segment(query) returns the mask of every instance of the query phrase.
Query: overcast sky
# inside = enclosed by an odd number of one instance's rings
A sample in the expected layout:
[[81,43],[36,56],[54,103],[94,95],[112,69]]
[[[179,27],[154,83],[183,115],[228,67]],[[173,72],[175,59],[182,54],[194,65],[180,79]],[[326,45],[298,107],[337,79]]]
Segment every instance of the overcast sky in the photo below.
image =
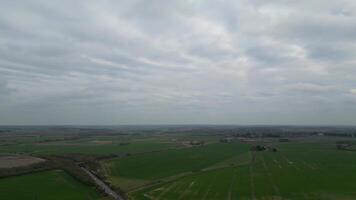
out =
[[293,124],[356,125],[356,0],[350,0],[131,0],[0,0],[0,124],[197,124]]

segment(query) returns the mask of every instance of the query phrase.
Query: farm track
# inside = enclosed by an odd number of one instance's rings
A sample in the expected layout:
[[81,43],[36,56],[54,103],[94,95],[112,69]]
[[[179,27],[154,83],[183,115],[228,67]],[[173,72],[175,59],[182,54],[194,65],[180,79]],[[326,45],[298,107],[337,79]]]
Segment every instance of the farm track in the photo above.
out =
[[169,191],[177,185],[177,182],[175,182],[173,183],[161,193],[159,195],[157,198],[157,200],[160,200],[164,194],[168,193]]
[[261,161],[263,165],[263,167],[267,175],[269,180],[273,187],[275,195],[278,196],[280,196],[280,192],[278,187],[275,182],[272,174],[270,170],[265,161],[264,156],[265,155],[261,155],[260,158]]
[[249,168],[250,179],[251,189],[251,198],[252,200],[256,200],[255,191],[254,176],[253,168],[255,163],[256,155],[255,151],[251,151],[251,160]]
[[[236,198],[255,199],[321,199],[323,196],[314,190],[317,189],[324,189],[331,186],[332,182],[321,181],[320,177],[325,177],[325,180],[329,181],[328,175],[334,176],[324,169],[328,169],[335,165],[343,169],[344,165],[332,163],[327,163],[332,155],[327,152],[318,152],[313,145],[313,149],[306,153],[300,150],[288,149],[280,148],[276,154],[268,151],[263,152],[249,151],[250,156],[249,163],[244,163],[243,167],[234,169],[239,165],[226,165],[217,169],[211,170],[211,168],[185,174],[178,177],[171,176],[168,182],[157,181],[162,185],[156,187],[152,185],[152,191],[156,188],[164,186],[162,191],[150,192],[146,193],[155,199],[221,199],[232,200]],[[345,158],[340,158],[336,157],[333,160],[347,163],[351,157],[345,154]],[[340,173],[347,179],[352,178],[352,174],[348,175]],[[294,187],[293,191],[288,190],[288,184],[290,184],[290,188]],[[223,169],[221,172],[212,172]],[[339,152],[334,154],[339,156]],[[339,180],[337,176],[334,177]]]
[[228,200],[231,200],[232,198],[232,189],[234,184],[236,180],[237,175],[237,171],[236,168],[233,172],[234,175],[233,175],[230,185],[228,193]]
[[[205,193],[203,198],[204,200],[207,199],[209,193],[214,182],[216,178],[217,174],[215,174],[210,182],[207,190],[206,193]],[[210,199],[209,197],[208,199]]]
[[194,185],[195,181],[194,179],[188,186],[189,187],[186,187],[183,193],[182,193],[178,199],[179,200],[183,198],[190,190],[193,185]]
[[129,191],[128,192],[128,193],[132,193],[140,190],[164,183],[170,183],[178,180],[182,178],[187,177],[191,175],[198,174],[202,172],[210,172],[228,168],[234,168],[239,166],[243,166],[248,164],[250,163],[243,163],[236,165],[232,166],[226,165],[227,166],[222,166],[211,168],[202,169],[201,172],[184,172],[180,174],[156,180],[150,183],[140,186]]
[[288,159],[288,157],[282,154],[283,159],[291,166],[297,171],[301,171],[301,169],[300,168],[296,166],[295,162],[292,161]]
[[[162,182],[168,183],[172,183],[173,184],[169,185],[167,189],[163,190],[163,192],[158,195],[159,196],[154,199],[161,199],[164,195],[173,191],[174,192],[178,192],[179,190],[179,185],[181,184],[185,185],[182,183],[178,184],[176,181],[194,174],[197,174],[195,173],[185,173],[181,176],[174,176],[174,179],[171,177],[166,178],[152,184],[145,185],[130,191],[128,192],[131,193],[141,190],[145,188],[151,187],[153,186],[162,184]],[[193,180],[193,185],[191,181],[190,185],[186,186],[183,193],[179,196],[179,199],[183,199],[184,195],[186,195],[187,191],[194,185],[196,181]],[[208,190],[206,192],[204,196],[205,199],[205,196],[208,200],[208,193],[210,193],[211,188],[217,175],[216,173],[212,179],[209,184]],[[223,167],[215,168],[207,170],[202,170],[205,172],[215,171],[228,168],[235,168],[236,166],[233,167],[229,166],[225,166]],[[236,179],[236,175],[232,176],[234,182]],[[232,182],[230,187],[232,187],[233,183]],[[233,188],[229,189],[232,190],[232,189]],[[151,194],[150,197],[152,197]],[[169,179],[168,181],[166,180]]]

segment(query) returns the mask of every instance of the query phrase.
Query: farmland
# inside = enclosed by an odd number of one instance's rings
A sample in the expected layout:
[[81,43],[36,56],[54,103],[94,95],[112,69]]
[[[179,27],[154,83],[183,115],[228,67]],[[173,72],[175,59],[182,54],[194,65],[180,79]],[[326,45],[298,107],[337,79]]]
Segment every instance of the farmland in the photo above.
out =
[[[109,199],[80,167],[84,167],[92,172],[125,199],[140,200],[210,199],[214,200],[255,199],[334,199],[347,200],[356,198],[356,153],[353,149],[356,141],[354,128],[266,127],[195,127],[103,128],[73,128],[24,128],[0,135],[0,153],[5,161],[11,158],[11,163],[20,164],[2,163],[4,167],[0,171],[0,199]],[[23,163],[24,158],[41,161]],[[22,192],[15,192],[20,188]]]
[[54,170],[44,172],[34,173],[26,175],[17,176],[0,179],[0,199],[9,200],[33,199],[44,200],[52,199],[55,200],[60,200],[64,199],[73,200],[88,200],[86,199],[98,200],[101,198],[99,193],[94,189],[82,184],[64,172],[62,171]]
[[26,166],[31,165],[45,161],[42,159],[29,156],[23,156],[5,155],[0,155],[0,169],[3,168],[12,168]]
[[354,172],[356,169],[356,155],[353,153],[336,151],[334,146],[321,144],[293,144],[289,145],[282,145],[279,152],[275,153],[269,152],[256,152],[253,156],[253,160],[248,164],[201,172],[178,179],[165,184],[161,184],[139,191],[133,193],[133,199],[351,199],[356,196],[356,176]]
[[[168,148],[168,145],[164,143],[155,141],[135,141],[128,145],[121,145],[118,143],[112,142],[114,138],[107,138],[104,140],[98,140],[95,138],[91,141],[86,141],[66,142],[58,142],[38,143],[26,142],[26,143],[11,145],[4,146],[0,146],[0,153],[23,153],[39,155],[57,154],[74,153],[92,155],[106,155],[113,154],[134,153],[138,153],[148,151],[153,151]],[[110,143],[106,143],[106,141],[110,141]]]
[[225,160],[234,156],[240,155],[248,150],[248,146],[241,144],[221,144],[212,144],[201,147],[182,149],[176,149],[160,152],[124,158],[125,159],[120,159],[110,160],[108,163],[111,176],[116,176],[131,177],[139,179],[155,179],[174,175],[178,173],[201,170],[214,164]]

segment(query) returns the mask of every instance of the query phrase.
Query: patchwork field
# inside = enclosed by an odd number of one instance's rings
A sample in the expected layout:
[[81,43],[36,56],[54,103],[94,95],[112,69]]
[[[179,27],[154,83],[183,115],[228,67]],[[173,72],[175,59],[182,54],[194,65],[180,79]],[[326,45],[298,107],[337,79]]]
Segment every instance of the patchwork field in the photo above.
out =
[[3,200],[48,200],[96,200],[100,199],[100,194],[93,188],[87,186],[79,182],[69,175],[62,171],[56,170],[51,170],[53,171],[48,171],[24,175],[5,178],[0,179],[0,199]]
[[248,151],[248,146],[243,144],[224,144],[218,143],[200,147],[196,147],[183,149],[175,149],[154,153],[115,159],[107,162],[110,173],[110,175],[115,176],[131,177],[141,179],[155,179],[169,176],[184,172],[201,170],[212,165],[225,160],[234,156],[236,156]]
[[352,152],[342,151],[337,151],[334,145],[328,144],[303,143],[301,144],[291,144],[279,145],[279,152],[259,152],[251,153],[251,162],[248,164],[201,172],[186,176],[170,182],[159,184],[130,193],[133,199],[205,199],[315,199],[353,199],[356,195],[356,154]]
[[42,143],[36,144],[32,143],[16,144],[12,145],[0,146],[0,153],[29,153],[39,155],[57,154],[56,155],[71,153],[91,155],[96,155],[125,154],[129,153],[133,154],[136,153],[140,153],[150,151],[155,151],[170,148],[171,144],[163,142],[158,141],[144,140],[133,141],[128,145],[120,144],[120,141],[113,141],[109,139],[101,140],[94,139],[89,141],[76,141],[76,143],[70,142],[62,142]]
[[[166,177],[172,176],[176,176],[182,173],[191,173],[199,171],[212,166],[216,165],[226,160],[240,156],[243,158],[247,156],[241,156],[249,150],[248,145],[237,143],[226,144],[217,143],[198,147],[180,149],[175,149],[154,153],[115,159],[104,162],[104,167],[109,179],[119,187],[125,190],[136,184],[145,183]],[[131,184],[121,184],[120,179],[123,182],[127,182],[132,178]]]
[[[349,200],[356,199],[356,151],[354,151],[356,139],[351,133],[356,133],[356,129],[343,128],[275,127],[237,127],[233,129],[229,127],[218,129],[210,127],[202,128],[179,127],[171,129],[167,127],[156,129],[138,127],[137,129],[89,128],[53,128],[21,129],[14,126],[15,138],[12,132],[0,136],[0,199],[11,200],[24,199],[43,200],[52,199],[70,200],[111,199],[108,195],[115,194],[127,200],[238,200],[242,199],[261,200],[300,200]],[[103,185],[111,190],[105,194],[100,192]],[[87,172],[92,173],[101,183],[96,182]],[[48,132],[35,134],[40,130]],[[30,131],[26,135],[25,130]]]

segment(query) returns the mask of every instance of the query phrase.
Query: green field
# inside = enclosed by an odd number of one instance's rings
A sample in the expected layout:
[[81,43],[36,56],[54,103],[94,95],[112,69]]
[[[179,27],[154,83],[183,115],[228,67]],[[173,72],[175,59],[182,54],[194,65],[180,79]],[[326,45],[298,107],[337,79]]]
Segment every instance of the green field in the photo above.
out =
[[226,165],[224,161],[229,160],[234,163],[249,159],[246,155],[248,149],[248,145],[237,143],[226,144],[216,143],[213,144],[197,147],[181,149],[173,149],[155,153],[143,154],[141,155],[115,159],[104,162],[104,167],[107,174],[112,183],[125,190],[135,186],[166,177],[176,176],[182,173],[192,173],[212,166],[219,167],[219,164]]
[[216,143],[203,146],[180,149],[174,149],[158,152],[110,160],[103,162],[103,167],[107,177],[114,185],[126,191],[145,184],[162,179],[168,178],[172,178],[186,174],[193,173],[210,168],[215,168],[248,162],[250,158],[248,154],[249,146],[245,144],[237,143],[226,144]]
[[[261,134],[266,132],[268,137],[256,136],[256,129],[248,127],[241,131],[252,134],[230,135],[235,133],[230,129],[220,132],[213,130],[207,130],[210,134],[201,129],[191,130],[187,128],[188,133],[175,132],[166,134],[163,130],[148,130],[138,134],[79,135],[73,137],[66,133],[62,135],[58,134],[40,136],[36,139],[20,135],[18,140],[10,135],[2,137],[0,141],[0,154],[21,154],[40,157],[48,161],[41,164],[18,168],[0,169],[3,178],[0,179],[0,199],[62,199],[103,199],[104,195],[97,190],[81,183],[91,183],[91,179],[79,167],[84,166],[97,174],[99,178],[106,182],[110,182],[110,186],[114,190],[125,193],[129,200],[197,200],[201,199],[212,200],[238,200],[242,199],[261,200],[289,200],[349,200],[356,199],[356,151],[352,151],[354,147],[348,144],[355,144],[356,138],[343,136],[338,137],[315,134],[320,129],[313,129],[307,136],[299,136],[299,129],[287,129],[296,131],[294,136],[281,135],[276,137],[275,132],[268,127],[259,130]],[[35,172],[39,170],[53,170],[40,172]],[[278,126],[275,131],[281,130]],[[343,144],[346,148],[340,148]],[[67,171],[71,176],[63,171]]]
[[0,179],[0,199],[3,200],[95,200],[100,199],[100,194],[93,188],[87,186],[79,182],[69,175],[62,171],[57,170],[48,171],[35,173],[30,174],[11,177]]
[[196,173],[173,181],[146,188],[132,193],[131,195],[133,199],[226,199],[330,199],[353,199],[356,195],[356,154],[352,152],[342,151],[337,151],[334,145],[313,143],[303,143],[299,144],[290,144],[280,145],[278,152],[257,152],[251,157],[253,158],[249,164]]
[[71,153],[93,155],[99,155],[122,154],[131,153],[129,154],[140,153],[150,151],[155,151],[170,148],[171,144],[163,142],[147,140],[148,141],[142,140],[134,141],[127,145],[121,145],[117,142],[106,144],[103,142],[109,141],[113,141],[109,139],[104,140],[100,140],[104,143],[101,144],[99,139],[96,144],[97,139],[92,139],[92,141],[76,141],[76,143],[70,142],[64,142],[40,144],[36,144],[30,143],[0,146],[0,153],[28,153],[40,155],[54,154],[58,155]]
[[116,159],[108,161],[107,164],[111,176],[118,176],[142,179],[155,179],[174,175],[179,173],[200,170],[227,159],[242,154],[248,150],[248,146],[243,144],[222,144],[218,143],[200,147],[181,149],[168,150],[160,152],[142,155]]

